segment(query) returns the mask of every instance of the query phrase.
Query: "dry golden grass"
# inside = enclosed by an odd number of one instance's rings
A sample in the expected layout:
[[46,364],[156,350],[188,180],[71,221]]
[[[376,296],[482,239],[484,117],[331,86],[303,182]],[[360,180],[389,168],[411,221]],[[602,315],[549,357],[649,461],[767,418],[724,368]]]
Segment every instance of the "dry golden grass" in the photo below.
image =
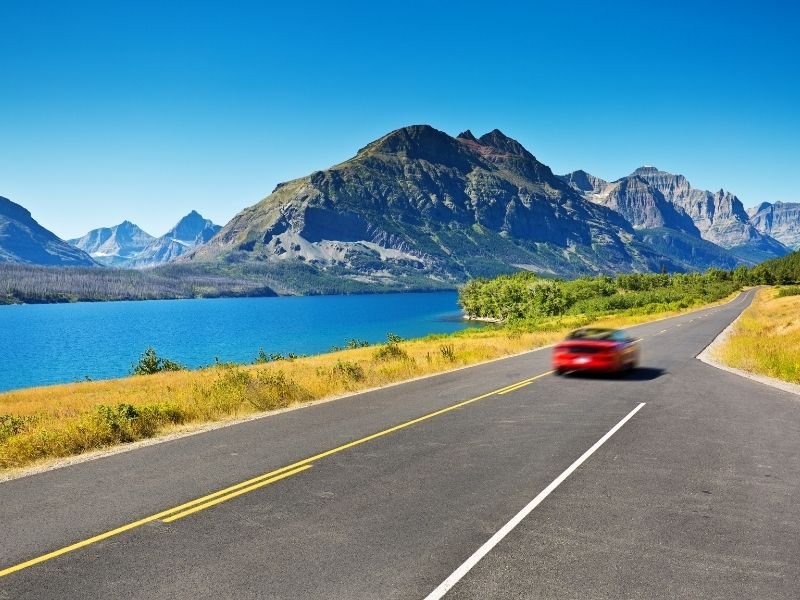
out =
[[[209,422],[230,420],[313,400],[324,399],[511,355],[549,344],[563,337],[567,330],[590,323],[584,316],[554,320],[545,331],[490,327],[384,345],[353,349],[291,360],[283,360],[259,365],[217,366],[195,371],[169,372],[104,381],[77,383],[26,389],[0,394],[0,471],[167,433],[176,429],[196,429]],[[622,327],[679,314],[688,310],[652,315],[623,315],[603,318],[594,322],[598,325]]]
[[777,297],[779,291],[774,288],[765,288],[759,292],[751,305],[737,322],[730,336],[716,354],[721,361],[730,366],[795,383],[800,383],[800,296]]

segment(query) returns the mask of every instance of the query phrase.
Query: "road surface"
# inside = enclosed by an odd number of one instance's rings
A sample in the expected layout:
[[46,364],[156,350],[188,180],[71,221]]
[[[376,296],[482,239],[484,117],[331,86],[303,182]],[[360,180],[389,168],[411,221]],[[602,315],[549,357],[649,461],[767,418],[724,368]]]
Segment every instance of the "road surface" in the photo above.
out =
[[750,303],[750,291],[729,304],[629,329],[642,340],[642,368],[625,378],[557,377],[550,374],[548,349],[267,417],[0,484],[0,599],[93,598],[259,598],[477,598],[798,598],[800,577],[800,398],[701,363],[694,357]]

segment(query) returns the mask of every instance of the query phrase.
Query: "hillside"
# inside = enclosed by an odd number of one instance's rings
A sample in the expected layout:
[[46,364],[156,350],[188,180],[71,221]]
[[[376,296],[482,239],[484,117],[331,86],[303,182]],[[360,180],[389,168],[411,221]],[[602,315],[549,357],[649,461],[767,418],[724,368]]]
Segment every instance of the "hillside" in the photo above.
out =
[[88,254],[72,246],[36,222],[28,210],[4,197],[0,197],[0,263],[16,263],[74,267],[75,266],[97,266]]

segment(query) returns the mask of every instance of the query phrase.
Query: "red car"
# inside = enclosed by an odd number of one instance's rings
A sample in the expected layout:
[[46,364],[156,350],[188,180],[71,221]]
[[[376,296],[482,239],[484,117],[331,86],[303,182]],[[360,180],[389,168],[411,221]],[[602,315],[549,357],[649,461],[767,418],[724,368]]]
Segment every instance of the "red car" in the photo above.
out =
[[638,365],[640,356],[638,340],[631,338],[622,330],[589,327],[575,330],[568,335],[566,339],[555,346],[553,353],[553,369],[558,376],[571,371],[585,371],[601,373],[617,373],[632,369]]

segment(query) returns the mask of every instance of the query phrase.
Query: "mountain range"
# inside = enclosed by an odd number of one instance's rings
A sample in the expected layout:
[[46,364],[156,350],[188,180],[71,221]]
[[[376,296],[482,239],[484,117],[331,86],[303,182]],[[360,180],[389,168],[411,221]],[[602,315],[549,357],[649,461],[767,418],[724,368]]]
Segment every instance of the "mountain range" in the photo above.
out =
[[[129,222],[93,231],[71,242],[76,257],[112,266],[141,268],[168,263],[206,273],[255,274],[281,293],[311,293],[332,289],[417,289],[429,287],[451,287],[473,276],[489,276],[522,268],[559,276],[657,270],[683,271],[751,264],[782,255],[800,244],[800,204],[763,203],[748,213],[737,196],[723,190],[712,192],[693,188],[684,177],[644,166],[613,182],[580,171],[558,176],[517,141],[496,130],[476,138],[469,130],[453,137],[425,124],[396,129],[362,148],[353,157],[330,168],[278,185],[269,196],[240,212],[222,228],[193,211],[162,237],[155,238]],[[19,261],[4,251],[8,238],[0,238],[0,261]]]
[[453,284],[474,276],[488,276],[521,268],[568,276],[586,273],[660,269],[665,258],[637,239],[633,228],[619,213],[584,199],[516,141],[495,130],[477,139],[469,130],[454,138],[425,124],[396,130],[360,149],[355,157],[329,169],[279,185],[270,196],[235,216],[210,242],[189,253],[182,260],[200,262],[268,262],[303,263],[321,271],[372,283],[399,285],[415,275]]
[[[673,258],[686,262],[688,266],[701,264],[730,268],[731,263],[742,262],[752,264],[787,253],[788,249],[781,243],[755,227],[740,200],[734,195],[722,189],[714,192],[693,188],[684,176],[668,173],[651,166],[645,166],[614,182],[609,182],[580,170],[560,177],[589,201],[607,206],[623,215],[637,231],[640,238],[663,251],[668,250],[665,243],[682,245],[684,252],[676,246]],[[800,218],[794,224],[800,231]],[[728,252],[719,253],[719,247]]]
[[136,225],[127,220],[120,224],[112,227],[95,229],[80,238],[69,240],[69,243],[89,254],[96,261],[107,266],[126,268],[144,268],[166,263],[184,254],[195,247],[208,241],[219,231],[221,227],[204,218],[197,211],[192,211],[178,222],[175,226],[162,236],[157,238],[147,233]]
[[126,220],[116,226],[99,228],[90,231],[82,237],[68,240],[68,243],[82,250],[91,256],[95,261],[108,266],[124,266],[146,248],[155,238],[131,222]]
[[726,191],[708,192],[692,188],[684,177],[645,166],[612,183],[581,171],[558,177],[515,140],[496,130],[477,138],[469,130],[454,138],[427,125],[398,129],[362,148],[353,158],[324,171],[278,185],[269,197],[237,214],[208,244],[200,246],[180,260],[201,263],[310,265],[318,271],[370,282],[399,284],[414,274],[449,282],[521,268],[565,276],[606,272],[731,268],[788,253],[788,248],[753,226],[739,199]]

